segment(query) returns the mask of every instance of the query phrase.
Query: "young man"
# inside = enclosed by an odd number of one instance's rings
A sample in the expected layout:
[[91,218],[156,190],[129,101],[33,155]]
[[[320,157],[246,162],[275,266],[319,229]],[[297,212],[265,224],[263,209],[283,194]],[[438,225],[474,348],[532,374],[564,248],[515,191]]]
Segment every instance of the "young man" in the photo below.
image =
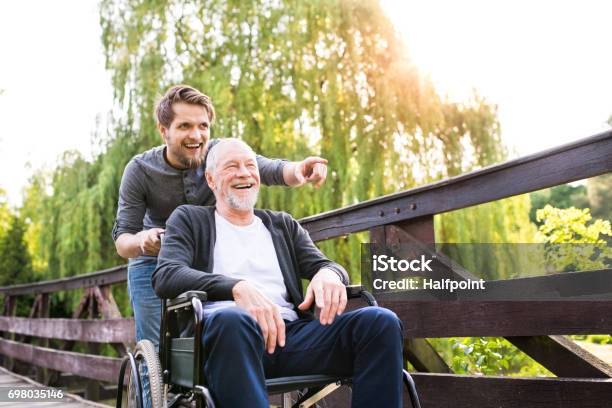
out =
[[[136,340],[148,339],[158,345],[160,318],[160,300],[155,295],[151,286],[151,275],[156,266],[160,243],[159,235],[164,231],[166,221],[174,209],[183,204],[214,205],[216,199],[203,178],[207,151],[216,141],[209,141],[210,129],[215,117],[215,112],[210,98],[190,86],[181,85],[170,88],[160,100],[156,109],[159,130],[165,144],[135,156],[126,166],[120,186],[117,216],[113,230],[113,237],[118,254],[128,260],[128,289],[134,312],[136,327]],[[317,188],[326,180],[326,160],[316,157],[310,157],[300,162],[289,162],[282,160],[271,160],[258,155],[257,160],[264,184],[298,186],[312,182]]]
[[[212,395],[219,407],[269,407],[264,378],[316,374],[349,376],[353,378],[352,407],[400,407],[402,390],[402,331],[400,322],[393,312],[380,307],[368,307],[345,313],[347,274],[344,268],[326,258],[313,243],[306,231],[289,214],[264,210],[253,210],[260,184],[260,176],[256,156],[247,144],[237,139],[222,139],[209,153],[206,170],[206,179],[216,198],[216,207],[184,205],[176,209],[167,221],[165,238],[159,256],[158,266],[153,275],[153,287],[161,298],[173,298],[188,290],[202,290],[207,292],[209,300],[205,305],[203,348],[205,375]],[[314,302],[321,310],[319,320],[315,320],[309,310]],[[302,293],[301,278],[311,280],[304,297]]]

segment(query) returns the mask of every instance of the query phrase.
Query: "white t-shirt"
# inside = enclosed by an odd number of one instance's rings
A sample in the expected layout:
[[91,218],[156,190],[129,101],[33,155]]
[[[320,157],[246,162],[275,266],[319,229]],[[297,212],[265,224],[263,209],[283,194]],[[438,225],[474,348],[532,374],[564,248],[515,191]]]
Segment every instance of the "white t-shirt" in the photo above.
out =
[[[292,321],[298,318],[292,303],[288,302],[288,296],[270,233],[259,217],[255,216],[253,222],[246,226],[236,226],[215,211],[216,234],[213,273],[227,276],[248,281],[280,308],[280,312],[283,319]],[[217,310],[235,305],[235,301],[206,302],[204,310],[205,316],[209,315]]]

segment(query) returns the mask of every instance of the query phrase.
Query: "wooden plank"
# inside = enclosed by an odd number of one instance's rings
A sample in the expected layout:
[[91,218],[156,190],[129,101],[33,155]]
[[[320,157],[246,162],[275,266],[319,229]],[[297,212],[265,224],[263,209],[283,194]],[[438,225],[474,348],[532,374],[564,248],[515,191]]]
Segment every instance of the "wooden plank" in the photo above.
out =
[[426,339],[416,338],[407,338],[404,342],[404,356],[419,372],[440,373],[452,373],[451,369]]
[[564,334],[606,334],[612,332],[612,301],[577,301],[568,306],[568,302],[560,301],[527,301],[521,302],[503,301],[413,301],[385,300],[385,293],[377,296],[380,305],[394,311],[403,322],[405,336],[426,338],[433,337],[523,336],[530,336]]
[[[478,376],[431,373],[411,373],[416,385],[422,407],[482,408],[492,407],[498,408],[611,408],[612,380],[598,379],[529,378]],[[327,406],[334,407],[350,406],[350,389],[344,386],[324,399]],[[405,388],[403,394],[403,407],[411,407]]]
[[[578,301],[612,301],[612,269],[597,270],[578,272],[569,272],[540,276],[502,280],[488,281],[484,283],[485,290],[454,290],[452,300],[467,301],[565,301],[574,303]],[[416,289],[408,291],[385,294],[388,299],[395,298],[406,301],[430,300],[444,298],[436,295],[441,291],[433,290]],[[428,277],[439,278],[444,277],[445,267],[439,262],[441,257],[437,257],[430,265],[434,272],[428,272]],[[461,280],[466,277],[465,270],[453,266],[454,273],[460,271],[464,276],[455,275],[454,280]],[[400,278],[397,273],[388,279]],[[472,279],[479,280],[475,276],[470,274]],[[382,292],[376,296],[382,296]]]
[[0,287],[0,293],[12,295],[20,295],[32,293],[50,293],[59,291],[83,288],[88,288],[96,286],[101,286],[124,282],[127,280],[127,265],[121,265],[115,267],[82,275],[37,283],[16,285],[4,287]]
[[[530,378],[475,376],[443,374],[417,373],[411,373],[416,385],[420,400],[423,407],[442,407],[465,408],[484,407],[507,408],[536,408],[597,408],[612,407],[612,380],[598,379],[550,378]],[[404,406],[408,406],[406,393]]]
[[64,340],[103,343],[127,343],[132,342],[135,336],[134,322],[133,318],[107,319],[75,319],[53,318],[34,318],[8,317],[0,316],[0,331],[15,333],[36,337],[49,338]]
[[603,378],[608,378],[612,377],[612,367],[582,348],[571,340],[563,336],[549,336],[515,337],[510,336],[505,338],[537,361],[556,375],[560,377]]
[[[108,408],[108,405],[88,401],[72,393],[68,393],[65,389],[63,390],[64,398],[58,402],[43,402],[37,403],[29,402],[21,404],[16,404],[13,402],[0,403],[0,407],[4,406],[9,407],[21,406],[25,407],[27,403],[27,408],[55,406],[59,407],[80,408],[90,407],[103,408]],[[10,382],[6,382],[6,385],[22,387],[44,387],[44,385],[34,381],[27,377],[16,374],[0,367],[0,378],[10,378]]]
[[612,130],[552,149],[423,186],[301,219],[301,223],[315,241],[328,239],[382,225],[459,209],[545,188],[607,173],[612,171]]
[[62,351],[19,343],[11,340],[0,339],[0,353],[11,357],[34,365],[49,368],[58,371],[67,372],[87,378],[103,381],[116,382],[121,362],[121,358],[104,357],[72,352]]
[[577,299],[612,300],[612,269],[603,269],[590,271],[557,273],[557,274],[486,282],[486,290],[484,294],[479,294],[474,291],[463,293],[463,299],[473,299],[484,300],[488,299],[495,300],[562,300]]

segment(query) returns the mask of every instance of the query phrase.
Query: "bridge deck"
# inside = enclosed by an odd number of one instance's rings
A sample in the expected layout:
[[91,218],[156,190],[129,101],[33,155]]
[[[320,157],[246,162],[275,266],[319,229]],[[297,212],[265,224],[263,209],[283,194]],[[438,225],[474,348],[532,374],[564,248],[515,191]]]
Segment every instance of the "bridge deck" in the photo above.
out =
[[[55,402],[34,402],[30,401],[18,402],[14,401],[8,402],[4,402],[0,401],[0,407],[25,407],[29,408],[48,407],[88,408],[96,407],[99,408],[107,408],[109,406],[86,400],[74,394],[64,393],[64,398]],[[14,373],[0,366],[0,388],[19,387],[45,387],[45,386],[26,377]]]

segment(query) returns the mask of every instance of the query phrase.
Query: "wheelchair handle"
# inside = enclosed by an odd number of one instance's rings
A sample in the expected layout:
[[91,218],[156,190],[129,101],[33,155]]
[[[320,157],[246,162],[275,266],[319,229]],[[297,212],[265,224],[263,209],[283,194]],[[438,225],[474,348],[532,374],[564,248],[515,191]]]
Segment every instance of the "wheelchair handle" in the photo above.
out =
[[347,293],[347,298],[350,299],[357,298],[361,298],[370,306],[379,306],[374,296],[361,285],[350,285],[346,287]]

